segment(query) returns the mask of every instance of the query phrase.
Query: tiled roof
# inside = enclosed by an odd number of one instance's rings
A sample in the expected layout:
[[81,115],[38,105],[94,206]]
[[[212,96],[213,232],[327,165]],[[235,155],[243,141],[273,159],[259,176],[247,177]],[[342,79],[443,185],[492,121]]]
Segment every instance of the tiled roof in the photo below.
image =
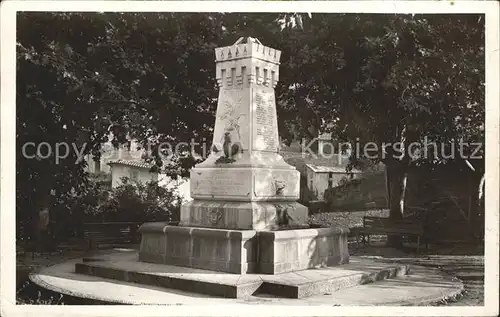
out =
[[149,169],[155,165],[141,161],[125,160],[117,160],[115,161],[111,161],[107,164],[110,165],[118,164],[120,165],[124,165],[142,168],[146,168]]
[[[307,164],[305,165],[313,171],[313,172],[317,172],[321,173],[325,172],[340,173],[346,173],[346,167],[334,166],[319,166],[312,164]],[[353,169],[352,172],[355,173],[359,173],[360,171],[356,169]]]

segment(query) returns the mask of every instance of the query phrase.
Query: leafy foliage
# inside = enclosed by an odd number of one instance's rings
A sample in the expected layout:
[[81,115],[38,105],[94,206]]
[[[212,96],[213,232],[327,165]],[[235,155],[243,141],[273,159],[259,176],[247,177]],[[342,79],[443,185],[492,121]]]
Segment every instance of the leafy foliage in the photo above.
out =
[[129,222],[178,221],[182,197],[178,194],[176,185],[165,187],[155,182],[142,183],[124,179],[123,184],[115,188],[111,188],[108,184],[94,181],[90,181],[83,191],[76,194],[61,198],[51,207],[51,218],[57,219],[51,225],[52,236],[59,241],[76,236],[81,236],[83,222]]
[[[315,14],[312,19],[303,18],[303,29],[288,30],[297,39],[286,46],[295,48],[286,52],[282,73],[284,78],[294,78],[294,82],[286,82],[296,87],[295,98],[283,99],[293,111],[302,111],[302,130],[310,129],[310,122],[316,123],[316,129],[325,128],[327,123],[335,123],[331,128],[339,141],[359,142],[361,149],[368,142],[379,144],[406,140],[422,141],[425,136],[431,141],[447,143],[452,140],[480,141],[484,135],[484,17],[476,15],[345,15]],[[294,104],[299,108],[297,97],[309,98],[313,103],[302,101],[303,109],[295,109]]]
[[168,189],[159,185],[155,182],[142,183],[124,179],[123,184],[112,190],[107,198],[99,203],[97,208],[87,209],[87,216],[108,222],[119,221],[141,222],[164,221],[179,221],[180,206],[182,203],[182,198],[176,192],[174,187]]
[[[145,145],[150,142],[156,145],[166,141],[172,143],[211,140],[217,94],[213,56],[215,47],[232,44],[239,36],[254,36],[269,46],[282,50],[280,84],[276,89],[280,135],[288,140],[316,137],[319,130],[334,121],[333,134],[339,141],[356,141],[360,144],[420,140],[425,136],[436,142],[447,142],[461,138],[481,141],[484,137],[484,17],[476,15],[425,15],[288,14],[210,13],[46,13],[20,12],[18,16],[17,63],[17,218],[36,224],[37,211],[50,189],[54,190],[58,200],[70,201],[68,192],[85,193],[89,186],[81,156],[90,153],[98,156],[101,144],[107,140],[109,128],[115,132],[114,145],[124,143],[127,133]],[[69,155],[56,164],[54,150],[48,158],[30,159],[21,155],[25,142],[48,142],[53,148],[58,141],[70,143]],[[160,149],[153,146],[152,160],[171,176],[186,176],[197,159],[190,155],[174,154],[169,166],[162,166],[158,156]],[[28,155],[34,154],[33,148],[28,148]],[[73,144],[81,153],[74,151]]]

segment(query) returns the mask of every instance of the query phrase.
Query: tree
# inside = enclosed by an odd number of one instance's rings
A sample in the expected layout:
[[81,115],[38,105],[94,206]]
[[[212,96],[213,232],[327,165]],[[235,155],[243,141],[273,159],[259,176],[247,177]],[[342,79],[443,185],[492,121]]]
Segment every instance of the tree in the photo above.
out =
[[[144,146],[152,144],[152,159],[171,176],[185,176],[198,158],[174,153],[168,166],[162,166],[160,144],[167,141],[172,144],[211,141],[217,94],[213,57],[215,47],[232,44],[240,36],[255,36],[267,45],[282,50],[280,84],[276,89],[280,136],[315,138],[326,122],[336,122],[332,130],[339,141],[358,142],[362,147],[370,142],[378,143],[403,141],[402,156],[394,160],[390,147],[385,159],[380,154],[372,161],[383,161],[387,166],[390,183],[391,218],[403,217],[406,175],[409,167],[426,161],[408,156],[407,145],[426,136],[432,141],[445,143],[462,137],[468,140],[482,140],[484,136],[484,20],[478,15],[445,15],[423,16],[397,15],[316,14],[311,17],[303,14],[141,13],[23,13],[18,13],[17,66],[17,147],[17,204],[18,219],[30,219],[36,229],[37,211],[51,190],[55,190],[54,199],[65,199],[65,193],[82,191],[86,185],[85,163],[80,156],[90,153],[98,156],[101,144],[107,140],[109,127],[115,130],[115,145],[125,142],[126,135],[136,138]],[[67,157],[56,160],[54,150],[47,159],[30,159],[21,153],[27,141],[36,144],[66,142],[71,145]],[[74,142],[78,153],[71,147]]]
[[[318,119],[320,113],[324,122],[335,122],[333,133],[341,140],[359,144],[361,149],[373,141],[378,148],[370,153],[357,153],[353,163],[372,155],[372,161],[386,163],[389,184],[390,218],[397,219],[403,218],[407,175],[409,167],[426,163],[437,164],[446,163],[447,159],[433,153],[424,157],[424,147],[420,147],[420,155],[413,155],[410,147],[413,142],[425,143],[425,137],[429,141],[444,144],[448,152],[455,148],[454,141],[482,142],[484,138],[484,18],[479,15],[435,15],[429,16],[391,15],[314,15],[312,19],[302,18],[303,29],[298,28],[288,31],[297,33],[296,38],[302,45],[295,55],[303,67],[287,67],[282,72],[295,71],[294,76],[299,83],[294,96],[302,100],[304,95],[316,101],[314,110],[302,116],[304,125],[308,122],[316,122],[316,130],[322,127]],[[400,242],[393,237],[390,242],[396,245]],[[307,74],[301,73],[299,69],[309,69]],[[471,154],[472,148],[467,148],[464,154]],[[383,147],[384,143],[400,146]],[[329,69],[318,65],[333,65]],[[484,164],[480,159],[474,165]]]
[[[52,191],[53,200],[65,199],[67,192],[79,193],[86,189],[85,161],[80,158],[90,153],[99,158],[101,144],[107,141],[110,127],[114,133],[113,143],[117,146],[126,142],[127,135],[137,139],[144,146],[151,145],[156,169],[162,168],[172,176],[186,176],[196,160],[185,148],[186,156],[175,152],[168,166],[162,166],[159,144],[166,142],[173,144],[198,142],[211,139],[217,96],[213,57],[215,46],[233,44],[237,34],[243,34],[249,23],[256,29],[267,31],[269,27],[258,22],[271,23],[279,32],[275,13],[263,17],[255,15],[254,21],[243,15],[162,13],[28,13],[18,13],[17,64],[17,207],[18,219],[31,225],[27,234],[35,240],[37,233],[38,212]],[[65,158],[56,157],[55,148],[59,144],[61,151],[68,149]]]

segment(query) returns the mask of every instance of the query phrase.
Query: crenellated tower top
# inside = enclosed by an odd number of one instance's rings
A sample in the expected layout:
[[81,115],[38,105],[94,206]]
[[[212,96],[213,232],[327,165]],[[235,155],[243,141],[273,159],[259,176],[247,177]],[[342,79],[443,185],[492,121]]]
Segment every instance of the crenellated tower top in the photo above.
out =
[[216,61],[216,76],[219,87],[224,89],[243,88],[248,87],[253,84],[265,86],[274,88],[279,80],[279,63],[281,51],[263,45],[258,39],[250,37],[245,38],[241,37],[232,45],[215,49]]

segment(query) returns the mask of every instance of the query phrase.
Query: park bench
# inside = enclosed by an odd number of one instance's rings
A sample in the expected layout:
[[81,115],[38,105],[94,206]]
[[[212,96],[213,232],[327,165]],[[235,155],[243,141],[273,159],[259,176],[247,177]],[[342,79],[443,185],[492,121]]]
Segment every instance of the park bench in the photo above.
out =
[[[420,241],[424,234],[424,226],[422,222],[403,220],[395,221],[391,219],[381,217],[365,216],[363,219],[363,227],[356,228],[355,232],[357,245],[359,249],[359,241],[361,236],[363,236],[363,243],[366,244],[366,238],[368,238],[368,246],[370,243],[370,235],[397,235],[407,237],[417,237],[417,252],[419,251]],[[428,246],[426,242],[426,250]]]
[[106,244],[128,244],[140,242],[140,236],[138,233],[138,228],[143,223],[135,222],[104,222],[100,223],[83,223],[84,239],[90,249],[95,249],[99,248],[99,245]]

